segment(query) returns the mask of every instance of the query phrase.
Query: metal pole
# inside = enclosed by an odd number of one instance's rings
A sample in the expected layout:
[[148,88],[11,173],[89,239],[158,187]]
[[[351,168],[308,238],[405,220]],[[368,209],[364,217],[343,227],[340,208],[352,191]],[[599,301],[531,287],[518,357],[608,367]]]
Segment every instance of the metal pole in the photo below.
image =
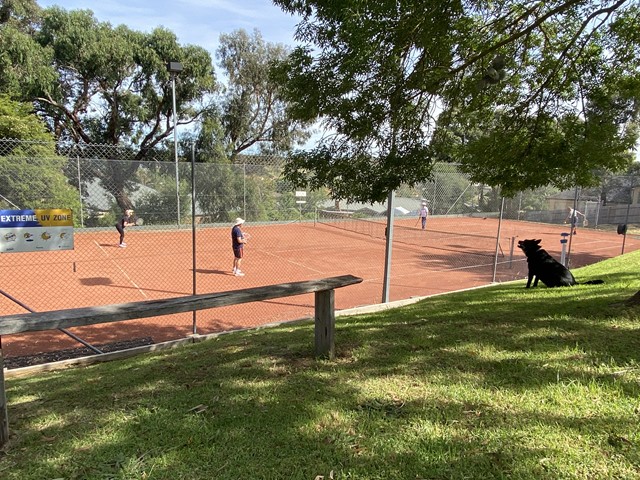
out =
[[[197,264],[196,257],[196,204],[195,181],[195,143],[192,143],[191,168],[191,197],[192,237],[192,275],[193,295],[197,295],[196,274],[196,268]],[[193,310],[192,315],[192,331],[194,335],[197,333],[197,314],[196,310]]]
[[498,227],[496,239],[496,245],[494,257],[494,262],[492,280],[495,284],[496,278],[497,266],[500,247],[499,241],[501,232],[501,225],[503,214],[505,199],[506,198],[502,197],[500,210]]
[[519,222],[521,218],[520,217],[522,209],[522,198],[523,194],[524,193],[520,192],[519,197],[518,210],[517,215],[517,219]]
[[436,200],[437,182],[437,172],[435,172],[434,175],[434,180],[433,184],[434,184],[433,190],[432,203],[430,213],[435,213]]
[[[624,221],[625,226],[628,225],[629,217],[629,213],[631,204],[630,202],[627,206],[626,216],[625,219],[625,223]],[[624,254],[626,239],[627,234],[626,231],[626,227],[625,230],[623,237],[623,241],[622,246],[621,255]]]
[[0,345],[0,448],[2,448],[9,442],[9,427],[8,412],[4,374],[4,359],[1,344]]
[[[62,328],[58,328],[59,331],[65,334],[88,348],[98,354],[105,353],[84,340],[66,329]],[[8,293],[0,289],[0,294],[4,296],[15,303],[31,313],[35,313],[35,311],[25,304]]]
[[172,72],[171,76],[172,80],[172,88],[173,110],[173,125],[174,133],[173,131],[174,143],[175,169],[176,189],[177,211],[177,224],[180,225],[180,209],[179,186],[178,154],[177,129],[177,118],[176,105],[175,82],[176,74]]
[[561,256],[560,263],[561,263],[565,266],[567,266],[566,257],[567,236],[569,236],[569,234],[565,232],[563,232],[559,235],[561,235],[561,241],[560,239],[561,247]]
[[76,158],[77,162],[78,182],[79,191],[80,209],[80,214],[81,226],[84,227],[83,207],[82,194],[81,175],[79,158],[78,154]]
[[389,194],[387,203],[388,207],[387,212],[386,242],[385,249],[385,262],[383,282],[383,286],[382,303],[388,303],[389,301],[390,282],[391,262],[392,252],[393,234],[394,212],[394,204],[395,192],[392,190]]
[[509,269],[511,269],[514,256],[515,241],[516,237],[514,236],[511,237],[510,248],[509,265]]
[[[570,261],[570,257],[572,244],[573,234],[574,229],[577,227],[577,215],[574,211],[575,217],[575,219],[573,218],[570,219],[570,228],[571,228],[570,232],[568,249],[566,258],[566,262],[565,266],[569,267]],[[574,198],[573,209],[577,211],[577,204],[579,191],[579,187],[575,188]]]

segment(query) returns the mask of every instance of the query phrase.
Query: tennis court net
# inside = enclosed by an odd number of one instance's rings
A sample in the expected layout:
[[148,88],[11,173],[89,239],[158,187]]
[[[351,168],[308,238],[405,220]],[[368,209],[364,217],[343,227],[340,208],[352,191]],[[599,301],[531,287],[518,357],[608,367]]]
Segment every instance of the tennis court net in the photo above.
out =
[[[470,231],[457,231],[443,230],[439,228],[446,227],[454,229],[462,223],[460,218],[435,219],[430,216],[426,230],[422,230],[418,219],[397,219],[393,226],[394,230],[393,238],[394,242],[426,248],[458,251],[468,254],[494,256],[496,247],[496,236],[477,233]],[[376,239],[385,240],[387,233],[386,217],[372,218],[366,218],[354,216],[353,212],[343,211],[318,210],[317,222],[321,224],[368,236]],[[503,246],[499,246],[501,255]]]

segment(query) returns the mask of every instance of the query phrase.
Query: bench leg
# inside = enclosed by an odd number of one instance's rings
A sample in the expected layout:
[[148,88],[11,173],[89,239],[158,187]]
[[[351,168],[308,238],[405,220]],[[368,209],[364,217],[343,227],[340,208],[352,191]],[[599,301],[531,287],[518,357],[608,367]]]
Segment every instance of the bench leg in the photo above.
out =
[[335,292],[332,288],[331,290],[321,291],[315,292],[315,352],[317,357],[321,357],[333,359],[335,354],[334,338],[335,322]]

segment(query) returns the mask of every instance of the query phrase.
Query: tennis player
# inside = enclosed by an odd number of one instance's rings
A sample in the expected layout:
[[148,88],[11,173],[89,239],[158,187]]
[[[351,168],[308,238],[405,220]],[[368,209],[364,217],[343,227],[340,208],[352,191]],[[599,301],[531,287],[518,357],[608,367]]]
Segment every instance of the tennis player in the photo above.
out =
[[244,276],[244,273],[240,270],[240,266],[243,258],[243,248],[246,240],[240,227],[246,221],[239,217],[235,221],[234,225],[231,232],[232,242],[232,247],[234,256],[233,265],[233,274],[236,276]]
[[578,221],[578,217],[581,216],[583,217],[583,223],[585,219],[586,221],[586,216],[581,212],[571,207],[567,207],[569,212],[564,222],[565,224],[571,221],[572,234],[575,235],[577,234],[577,229],[576,229]]
[[125,228],[129,226],[135,226],[135,220],[133,216],[134,211],[131,209],[125,209],[124,214],[115,226],[120,235],[119,247],[124,248],[128,245],[124,242],[125,232]]
[[425,230],[426,228],[427,219],[429,212],[426,202],[422,202],[421,207],[419,211],[419,217],[421,221],[422,230]]

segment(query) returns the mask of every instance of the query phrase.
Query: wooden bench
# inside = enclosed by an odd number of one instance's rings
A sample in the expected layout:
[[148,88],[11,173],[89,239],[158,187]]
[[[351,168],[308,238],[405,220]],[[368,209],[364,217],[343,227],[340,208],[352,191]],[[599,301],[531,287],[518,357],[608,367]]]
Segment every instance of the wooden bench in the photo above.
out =
[[[145,318],[261,301],[310,293],[315,293],[315,356],[332,359],[334,354],[335,306],[335,289],[355,284],[362,283],[362,278],[349,275],[344,275],[329,278],[273,285],[230,291],[137,302],[12,315],[0,316],[0,335],[16,334],[20,333],[90,325]],[[8,441],[9,431],[4,375],[4,362],[0,342],[0,448]]]

